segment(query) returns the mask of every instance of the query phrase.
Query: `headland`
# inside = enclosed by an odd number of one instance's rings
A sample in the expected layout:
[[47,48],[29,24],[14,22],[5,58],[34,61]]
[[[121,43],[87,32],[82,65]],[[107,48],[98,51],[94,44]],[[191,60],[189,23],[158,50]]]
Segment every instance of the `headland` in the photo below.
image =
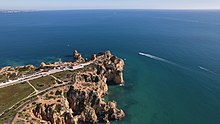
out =
[[16,123],[23,124],[40,123],[63,124],[93,123],[109,123],[114,120],[122,120],[125,116],[123,109],[118,109],[116,101],[108,101],[103,98],[108,94],[108,85],[117,85],[124,84],[123,76],[124,60],[112,55],[110,51],[102,52],[92,55],[90,59],[84,59],[80,53],[75,50],[73,53],[73,61],[64,62],[60,61],[52,63],[43,63],[38,67],[31,65],[29,65],[14,67],[7,66],[0,69],[0,98],[3,99],[0,104],[1,119],[0,123]]

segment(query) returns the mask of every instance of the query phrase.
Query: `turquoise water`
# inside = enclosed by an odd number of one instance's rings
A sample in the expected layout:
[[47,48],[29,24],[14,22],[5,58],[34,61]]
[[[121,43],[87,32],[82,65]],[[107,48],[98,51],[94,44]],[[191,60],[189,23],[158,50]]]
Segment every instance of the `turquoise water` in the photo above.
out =
[[[127,117],[122,121],[118,121],[113,123],[130,124],[138,123],[143,124],[220,124],[220,34],[220,11],[181,11],[149,10],[95,10],[91,11],[85,10],[83,11],[53,11],[4,14],[0,13],[0,66],[12,65],[12,66],[28,64],[33,64],[38,65],[43,61],[49,62],[56,61],[60,58],[64,60],[72,60],[71,54],[74,49],[78,49],[83,55],[87,57],[91,54],[100,51],[110,50],[115,54],[125,59],[125,68],[124,75],[126,83],[124,87],[114,86],[110,87],[108,98],[112,100],[118,101],[118,105],[125,110]],[[139,52],[145,53],[141,56]]]

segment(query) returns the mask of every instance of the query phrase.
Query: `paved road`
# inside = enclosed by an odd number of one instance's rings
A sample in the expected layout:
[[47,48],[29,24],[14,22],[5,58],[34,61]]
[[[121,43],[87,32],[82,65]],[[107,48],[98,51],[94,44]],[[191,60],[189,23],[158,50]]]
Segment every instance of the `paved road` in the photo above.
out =
[[7,82],[3,83],[0,83],[0,88],[1,88],[13,85],[24,82],[28,81],[42,77],[56,73],[69,70],[71,71],[76,70],[81,68],[85,68],[83,67],[86,66],[90,64],[91,64],[91,62],[87,62],[87,63],[80,64],[72,67],[72,69],[69,68],[65,69],[54,69],[50,70],[47,72],[40,72],[40,73],[38,72],[34,74],[24,77],[19,78],[15,80],[11,80]]

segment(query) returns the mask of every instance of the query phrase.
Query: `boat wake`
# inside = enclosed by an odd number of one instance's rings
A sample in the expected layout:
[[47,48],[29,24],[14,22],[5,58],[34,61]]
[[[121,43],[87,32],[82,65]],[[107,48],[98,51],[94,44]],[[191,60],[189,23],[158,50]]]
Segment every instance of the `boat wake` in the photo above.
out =
[[163,58],[157,57],[158,56],[153,56],[153,55],[140,52],[139,51],[139,55],[145,56],[149,58],[163,62],[174,65],[179,66],[175,63],[170,61]]
[[220,75],[204,67],[200,66],[197,67],[200,68],[200,69],[213,74],[218,75]]
[[[166,63],[179,67],[187,70],[194,71],[192,69],[182,66],[171,61],[167,60],[163,58],[158,57],[150,54],[139,52],[139,55],[141,55],[152,59],[160,61]],[[198,66],[199,69],[200,67],[200,69],[212,74],[216,75],[220,75],[220,74],[214,72],[209,69],[206,68],[201,66]]]

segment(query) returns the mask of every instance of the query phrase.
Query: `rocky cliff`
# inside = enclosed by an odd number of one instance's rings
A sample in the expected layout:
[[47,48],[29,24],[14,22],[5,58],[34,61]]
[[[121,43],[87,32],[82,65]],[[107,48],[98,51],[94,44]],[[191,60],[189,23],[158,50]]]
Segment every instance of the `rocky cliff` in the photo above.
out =
[[79,54],[77,50],[76,49],[73,53],[74,60],[75,62],[79,62],[80,63],[85,62],[85,60],[80,53]]
[[124,63],[123,59],[117,58],[116,56],[112,55],[110,51],[108,51],[104,53],[99,55],[94,63],[96,65],[97,73],[97,74],[105,76],[107,78],[107,82],[110,83],[120,84],[124,83],[123,76],[123,71]]
[[81,74],[77,76],[77,82],[71,87],[67,93],[67,99],[69,103],[70,107],[73,111],[73,115],[78,115],[79,119],[78,120],[79,122],[96,123],[109,123],[110,120],[120,120],[124,118],[125,114],[122,109],[117,109],[117,106],[115,101],[103,102],[103,97],[107,94],[108,88],[107,83],[107,79],[106,77],[93,72],[91,73],[86,72]]
[[[123,110],[117,108],[117,103],[114,101],[104,101],[104,96],[108,95],[108,84],[119,84],[124,83],[123,76],[123,71],[124,61],[111,54],[110,51],[109,51],[96,55],[94,55],[90,61],[93,63],[87,67],[83,69],[78,71],[74,77],[74,82],[72,84],[65,87],[61,87],[55,90],[51,91],[37,100],[35,104],[32,104],[25,108],[27,111],[22,111],[25,116],[28,112],[28,115],[32,118],[27,121],[33,123],[39,123],[64,124],[73,124],[92,123],[90,124],[99,123],[110,123],[111,120],[120,120],[124,118],[125,114]],[[74,55],[78,56],[79,62],[86,59],[81,58],[79,53],[75,51]],[[64,98],[64,93],[66,95]]]

